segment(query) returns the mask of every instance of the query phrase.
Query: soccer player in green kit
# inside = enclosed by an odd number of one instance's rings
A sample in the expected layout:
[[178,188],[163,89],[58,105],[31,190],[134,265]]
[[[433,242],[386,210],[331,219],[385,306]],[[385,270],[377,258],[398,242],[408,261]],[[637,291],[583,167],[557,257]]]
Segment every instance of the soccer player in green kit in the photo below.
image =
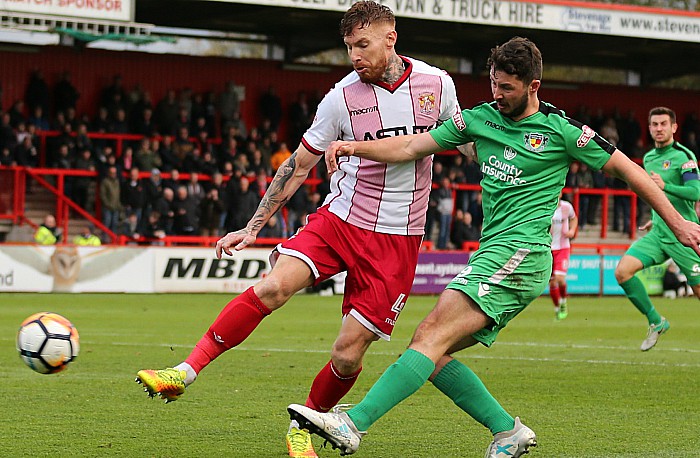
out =
[[[666,332],[670,327],[669,322],[656,311],[642,282],[635,274],[641,269],[673,259],[686,276],[695,296],[700,298],[700,257],[690,248],[682,245],[676,238],[674,234],[656,212],[652,212],[652,219],[641,229],[651,229],[648,234],[632,244],[618,264],[615,271],[616,279],[629,299],[641,313],[646,316],[649,324],[647,336],[641,345],[641,351],[647,351],[655,345],[660,335]],[[657,107],[650,110],[648,119],[650,133],[653,139],[655,147],[644,155],[643,164],[645,169],[674,206],[684,218],[698,223],[698,218],[694,206],[700,197],[700,181],[695,156],[691,151],[673,140],[677,127],[675,111],[665,107]]]
[[643,170],[588,127],[566,117],[563,112],[537,98],[543,66],[540,51],[527,39],[516,37],[492,50],[488,61],[493,101],[463,111],[430,132],[363,142],[334,142],[325,153],[330,172],[349,155],[390,163],[407,161],[474,142],[482,173],[484,219],[480,248],[472,255],[466,268],[447,285],[434,308],[418,327],[406,352],[386,370],[359,404],[349,410],[320,413],[295,403],[288,407],[289,414],[303,426],[327,439],[344,454],[355,453],[367,429],[389,410],[416,391],[428,380],[470,416],[488,428],[494,436],[486,452],[486,458],[520,457],[536,444],[535,432],[505,411],[471,369],[451,356],[455,352],[479,343],[490,347],[500,330],[543,291],[550,277],[552,262],[549,228],[570,162],[577,160],[623,179],[658,212],[679,239],[699,252],[700,226],[682,218],[655,183]]

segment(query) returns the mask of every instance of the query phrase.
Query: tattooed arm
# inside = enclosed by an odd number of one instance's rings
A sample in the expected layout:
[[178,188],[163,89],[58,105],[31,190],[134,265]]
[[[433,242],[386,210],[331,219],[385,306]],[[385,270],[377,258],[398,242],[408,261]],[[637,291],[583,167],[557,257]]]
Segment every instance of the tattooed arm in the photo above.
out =
[[223,253],[232,255],[231,248],[237,251],[241,250],[255,242],[258,233],[271,217],[283,206],[302,184],[307,177],[310,171],[322,157],[312,153],[300,144],[296,151],[286,160],[282,164],[278,169],[255,213],[244,229],[229,233],[218,241],[216,245],[216,256],[220,259]]

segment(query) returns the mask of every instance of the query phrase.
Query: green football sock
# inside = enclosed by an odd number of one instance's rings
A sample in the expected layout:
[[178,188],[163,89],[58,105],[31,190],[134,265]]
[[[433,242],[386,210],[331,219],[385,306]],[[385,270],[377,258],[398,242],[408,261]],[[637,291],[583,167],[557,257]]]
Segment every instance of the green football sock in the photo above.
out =
[[634,275],[632,278],[620,284],[628,298],[640,312],[646,316],[650,325],[653,324],[659,324],[662,319],[659,313],[655,309],[643,284],[639,278]]
[[446,395],[459,407],[477,421],[489,429],[493,434],[514,429],[514,420],[490,393],[476,374],[467,366],[456,360],[451,360],[437,375],[433,381],[433,385]]
[[435,364],[426,356],[419,352],[409,349],[393,364],[389,367],[375,383],[361,402],[347,412],[356,427],[361,431],[365,431],[375,422],[392,408],[415,392],[424,384],[435,369]]

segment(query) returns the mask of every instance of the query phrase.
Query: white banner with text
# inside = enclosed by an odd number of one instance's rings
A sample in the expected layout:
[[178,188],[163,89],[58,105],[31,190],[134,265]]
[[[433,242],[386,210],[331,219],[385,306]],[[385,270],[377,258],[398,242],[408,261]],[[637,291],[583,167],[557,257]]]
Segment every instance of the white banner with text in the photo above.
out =
[[74,18],[87,18],[100,20],[117,21],[133,21],[134,17],[134,13],[133,0],[2,0],[3,11],[10,12],[43,15],[53,15],[64,16]]
[[[690,42],[700,42],[700,13],[676,10],[646,8],[634,6],[593,4],[589,6],[579,2],[551,2],[547,3],[522,1],[478,0],[383,0],[380,2],[392,9],[397,17],[509,27],[516,27],[643,38]],[[216,0],[223,2],[344,12],[353,4],[353,0]]]

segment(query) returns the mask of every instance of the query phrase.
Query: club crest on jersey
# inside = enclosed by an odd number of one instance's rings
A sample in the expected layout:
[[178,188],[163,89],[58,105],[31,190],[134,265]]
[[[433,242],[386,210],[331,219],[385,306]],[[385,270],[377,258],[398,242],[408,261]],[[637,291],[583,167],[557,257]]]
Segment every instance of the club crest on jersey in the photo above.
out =
[[509,146],[506,146],[504,150],[504,158],[509,161],[515,158],[517,154],[518,153]]
[[428,92],[420,94],[418,97],[419,107],[421,113],[428,114],[432,113],[435,107],[435,101],[436,99],[434,93],[426,93]]
[[669,169],[671,165],[671,161],[669,160],[665,160],[663,163],[662,167],[664,170]]
[[544,150],[550,138],[540,133],[527,133],[524,137],[524,142],[527,149],[531,151],[536,152]]
[[582,125],[582,132],[576,143],[579,148],[585,147],[589,142],[596,134],[594,130],[586,125]]

